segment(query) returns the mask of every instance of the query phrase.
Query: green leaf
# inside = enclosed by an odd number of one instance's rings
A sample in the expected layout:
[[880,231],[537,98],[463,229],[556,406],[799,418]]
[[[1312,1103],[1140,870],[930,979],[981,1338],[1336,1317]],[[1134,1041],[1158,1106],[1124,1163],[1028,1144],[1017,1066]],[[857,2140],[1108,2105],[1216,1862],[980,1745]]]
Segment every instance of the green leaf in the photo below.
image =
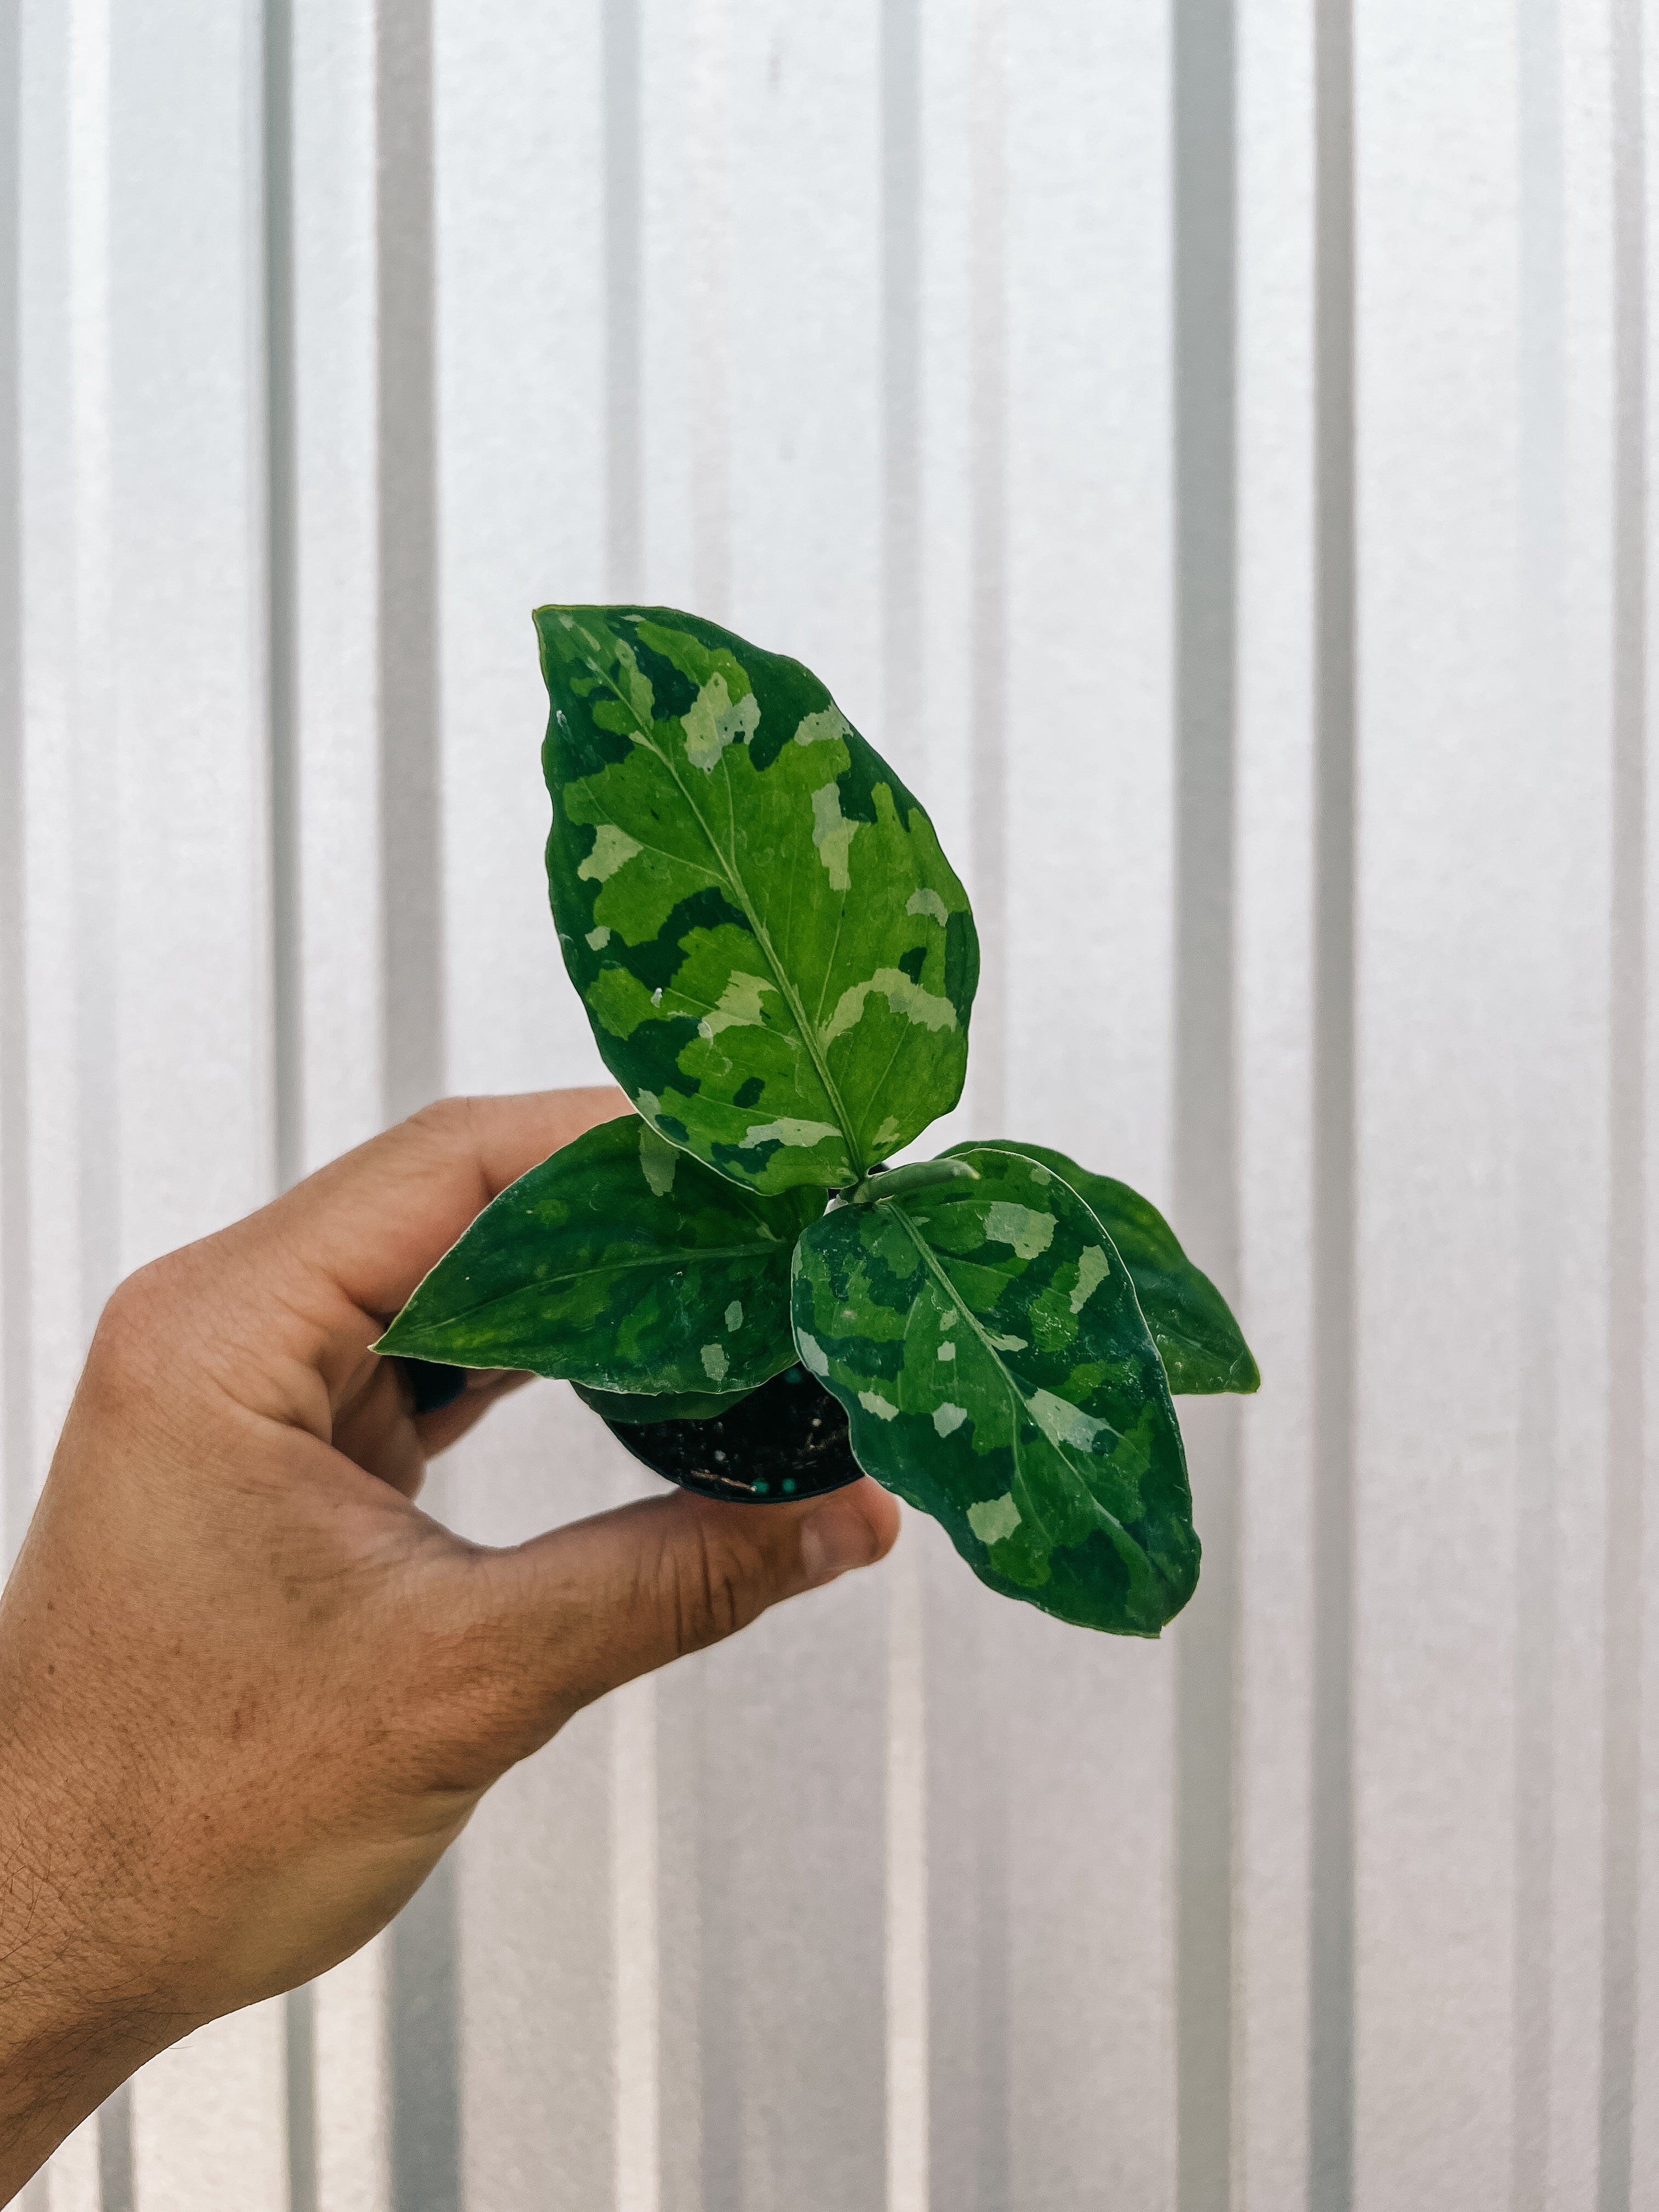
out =
[[1189,1260],[1162,1213],[1125,1183],[1083,1168],[1062,1153],[1044,1146],[998,1139],[992,1143],[1048,1166],[1083,1197],[1107,1231],[1133,1279],[1143,1313],[1163,1358],[1172,1394],[1253,1393],[1260,1388],[1260,1370],[1225,1300],[1211,1279]]
[[578,1383],[573,1386],[579,1399],[607,1420],[627,1425],[650,1425],[673,1419],[708,1420],[726,1412],[752,1393],[746,1389],[727,1394],[714,1395],[686,1392],[665,1394],[602,1390]]
[[546,858],[551,901],[567,966],[586,1006],[601,1055],[642,1114],[665,1135],[727,1176],[770,1193],[802,1184],[838,1188],[901,1147],[958,1099],[979,953],[968,901],[923,810],[805,668],[685,613],[637,607],[544,607],[535,617],[552,708],[543,761],[554,808]]
[[854,1452],[868,1474],[941,1522],[975,1572],[994,1588],[1075,1623],[1117,1632],[1153,1636],[1190,1596],[1200,1568],[1182,1446],[1164,1373],[1123,1263],[1088,1206],[1048,1166],[1005,1149],[960,1147],[981,1178],[866,1206],[836,1207],[804,1232],[793,1275],[795,1335],[803,1361],[848,1408]]
[[822,1210],[823,1194],[808,1190],[769,1199],[737,1187],[667,1143],[637,1116],[627,1115],[591,1129],[500,1194],[426,1278],[376,1347],[378,1351],[473,1366],[521,1369],[616,1391],[747,1391],[794,1362],[788,1308],[790,1252],[801,1228]]

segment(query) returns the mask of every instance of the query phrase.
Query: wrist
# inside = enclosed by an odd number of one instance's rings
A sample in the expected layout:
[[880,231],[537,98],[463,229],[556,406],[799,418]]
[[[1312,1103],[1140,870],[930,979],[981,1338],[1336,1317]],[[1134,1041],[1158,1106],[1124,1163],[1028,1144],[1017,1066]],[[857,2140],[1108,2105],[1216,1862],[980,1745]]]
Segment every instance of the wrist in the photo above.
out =
[[110,1826],[91,1808],[75,1802],[65,1778],[33,1754],[26,1724],[28,1705],[15,1667],[8,1667],[0,1632],[0,2203],[7,2203],[71,2130],[134,2070],[194,2022],[176,2022],[130,1963],[109,1917],[120,1887],[119,1867],[97,1844]]

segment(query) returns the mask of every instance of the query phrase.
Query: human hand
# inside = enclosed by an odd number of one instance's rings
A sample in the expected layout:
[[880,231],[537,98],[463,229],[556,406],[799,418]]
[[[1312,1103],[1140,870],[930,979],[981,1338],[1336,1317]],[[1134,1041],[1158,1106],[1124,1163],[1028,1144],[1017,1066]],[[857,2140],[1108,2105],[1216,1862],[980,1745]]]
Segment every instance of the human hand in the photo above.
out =
[[493,1782],[605,1691],[741,1628],[769,1605],[882,1556],[897,1533],[896,1505],[869,1481],[802,1505],[728,1505],[676,1491],[498,1551],[459,1540],[413,1504],[426,1463],[519,1377],[478,1377],[454,1405],[416,1418],[406,1379],[367,1349],[423,1274],[495,1192],[585,1128],[625,1109],[620,1092],[591,1090],[439,1104],[356,1151],[243,1222],[143,1268],[118,1289],[100,1322],[39,1508],[0,1605],[0,2190],[3,2203],[78,2121],[140,2063],[196,2026],[308,1979],[368,1941],[412,1894]]

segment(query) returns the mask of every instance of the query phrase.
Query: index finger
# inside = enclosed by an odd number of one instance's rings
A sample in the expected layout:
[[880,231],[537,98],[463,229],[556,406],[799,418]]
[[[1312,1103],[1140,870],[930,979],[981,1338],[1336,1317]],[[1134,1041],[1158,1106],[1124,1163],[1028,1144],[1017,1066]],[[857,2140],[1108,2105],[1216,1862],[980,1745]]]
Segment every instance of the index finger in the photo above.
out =
[[367,1315],[391,1316],[487,1204],[520,1176],[592,1127],[632,1111],[624,1093],[609,1085],[510,1096],[459,1097],[437,1102],[316,1172],[254,1218]]

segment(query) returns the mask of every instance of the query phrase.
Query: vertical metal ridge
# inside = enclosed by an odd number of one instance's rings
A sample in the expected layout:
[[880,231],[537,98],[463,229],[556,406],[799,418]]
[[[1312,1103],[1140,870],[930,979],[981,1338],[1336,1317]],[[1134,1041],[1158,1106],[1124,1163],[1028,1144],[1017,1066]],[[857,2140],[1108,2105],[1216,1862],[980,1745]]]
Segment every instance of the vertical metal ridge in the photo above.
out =
[[[1006,755],[1009,357],[1007,0],[975,0],[969,26],[969,377],[970,586],[969,781],[972,894],[981,927],[981,969],[974,1012],[974,1061],[969,1095],[982,1127],[1006,1127],[1008,1090],[1007,941],[1009,917]],[[977,2088],[975,2212],[1001,2212],[1014,2203],[1012,2127],[1010,1821],[1007,1723],[996,1638],[981,1649],[977,1673],[978,1755],[973,1802],[978,1846],[972,1868],[975,1934],[972,2075]]]
[[266,655],[271,917],[272,1003],[276,1182],[285,1189],[303,1173],[303,1030],[301,1002],[297,701],[297,530],[293,172],[293,0],[264,0],[263,152],[266,482]]
[[1234,946],[1237,545],[1235,70],[1233,0],[1178,0],[1175,13],[1175,435],[1176,848],[1176,1183],[1196,1236],[1203,1232],[1206,1267],[1234,1291],[1238,1267]]
[[617,1691],[610,1701],[612,1929],[615,2095],[613,2162],[615,2212],[659,2212],[663,2203],[660,1798],[658,1682],[649,1674]]
[[113,782],[106,769],[111,732],[118,724],[112,674],[113,403],[111,318],[112,115],[110,0],[71,0],[70,23],[69,211],[70,360],[74,578],[74,664],[70,675],[73,781],[80,862],[76,900],[76,1056],[78,1254],[83,1338],[88,1340],[120,1271],[120,1120],[118,1086],[115,966],[118,922],[118,878]]
[[[379,698],[385,1110],[392,1119],[409,1113],[441,1090],[444,1053],[439,750],[433,0],[379,0],[376,23]],[[459,2212],[461,2203],[458,1886],[453,1854],[444,1858],[392,1925],[388,1945],[387,2023],[393,2212]]]
[[439,750],[434,125],[432,0],[380,0],[376,27],[377,235],[379,465],[378,492],[380,747],[386,1112],[396,1119],[429,1100],[441,1086],[444,1030]]
[[[737,2212],[744,2202],[747,2075],[740,2014],[742,1907],[735,1891],[738,1814],[732,1748],[717,1722],[716,1685],[708,1671],[697,1671],[672,1689],[696,1746],[690,1811],[694,1838],[688,1857],[696,1899],[676,1929],[693,2004],[696,2060],[681,2180],[694,2212]],[[689,368],[690,568],[695,609],[719,621],[732,620],[732,0],[689,0],[692,129],[688,149],[690,358]]]
[[[660,1778],[657,1682],[649,1677],[628,1686],[611,1700],[611,1861],[613,1975],[613,2183],[616,2212],[658,2212],[663,2198]],[[642,466],[642,252],[640,0],[609,0],[602,21],[605,303],[605,588],[613,600],[636,600],[643,589],[644,538]]]
[[132,2131],[132,2086],[130,2081],[116,2090],[99,2109],[97,2128],[97,2152],[100,2212],[136,2212]]
[[922,1593],[913,1553],[902,1553],[888,1577],[886,1753],[884,1785],[885,1883],[886,2212],[927,2212],[930,2200],[929,1870],[927,1851],[927,1718]]
[[31,1509],[33,1476],[32,1279],[27,1055],[21,550],[21,343],[20,258],[21,21],[20,0],[0,0],[0,1580],[21,1537]]
[[1006,577],[1008,362],[1006,74],[1005,0],[975,0],[972,29],[973,67],[969,193],[973,244],[970,386],[972,602],[969,770],[974,897],[986,926],[981,939],[981,970],[974,1012],[975,1110],[983,1126],[994,1129],[1006,1124],[1008,1048],[1006,992],[1007,854],[1006,767],[1007,580]]
[[[1235,934],[1237,526],[1237,190],[1235,28],[1232,0],[1177,0],[1173,16],[1176,865],[1175,1182],[1181,1232],[1231,1297],[1237,1292],[1240,1239],[1236,1089]],[[1176,1639],[1176,1882],[1177,2202],[1181,2212],[1224,2212],[1231,2198],[1233,1954],[1232,1903],[1238,1433],[1236,1407],[1224,1403],[1190,1409],[1185,1419],[1204,1548],[1202,1580]]]
[[977,1765],[972,1802],[978,1846],[973,1869],[977,1903],[975,2072],[979,2094],[975,2171],[977,2194],[970,2212],[1017,2212],[1011,2124],[1013,2087],[1011,2006],[1012,1949],[1010,1754],[1005,1646],[994,1632],[986,1637],[979,1652]]
[[[267,758],[270,853],[272,1053],[276,1182],[279,1190],[289,1188],[304,1172],[304,1091],[297,702],[297,523],[293,173],[293,0],[264,0],[262,88],[265,416]],[[283,2070],[289,2212],[316,2212],[318,2192],[313,1991],[310,1984],[289,1991],[283,2002]]]
[[732,1871],[741,1864],[737,1846],[742,1809],[736,1798],[735,1765],[716,1723],[715,1685],[704,1675],[694,1723],[698,1735],[696,1981],[701,2136],[696,2212],[745,2212],[745,2052],[740,2018],[743,1983],[743,1917]]
[[[98,758],[114,720],[109,657],[111,652],[113,403],[111,348],[112,89],[110,0],[72,0],[69,22],[68,265],[74,605],[70,713],[74,797],[82,854],[76,904],[76,1059],[78,1270],[83,1341],[89,1339],[120,1263],[119,1182],[120,1132],[115,1060],[116,1010],[112,969],[118,915],[111,781]],[[134,2212],[131,2083],[123,2085],[100,2107],[95,2125],[100,2212]]]
[[388,1947],[386,2007],[391,2118],[391,2192],[392,2212],[461,2212],[458,1950],[459,1900],[455,1854],[447,1853],[392,1925]]
[[1313,2212],[1347,2212],[1353,2192],[1355,1851],[1353,1753],[1355,1265],[1356,626],[1354,159],[1352,0],[1317,0],[1316,20],[1315,463],[1316,478],[1316,945],[1313,1130],[1315,1530],[1313,1777],[1309,2082],[1310,2197]]
[[732,486],[732,0],[690,0],[692,100],[698,126],[692,131],[688,166],[693,213],[691,411],[691,572],[697,611],[723,623],[733,619]]
[[[1516,1719],[1512,2110],[1510,2212],[1546,2212],[1551,2143],[1552,1962],[1555,1888],[1558,1407],[1555,1306],[1559,1287],[1561,1087],[1548,1054],[1528,1053],[1522,1117],[1519,1249],[1521,1352],[1517,1449],[1516,1592],[1514,1632]],[[1517,12],[1520,157],[1519,318],[1521,578],[1526,751],[1534,770],[1554,753],[1571,711],[1565,688],[1565,161],[1560,0],[1521,0]],[[1540,1029],[1566,1013],[1546,948],[1534,939],[1538,958],[1528,983],[1531,1006],[1545,1001]]]
[[316,2106],[315,1985],[309,1984],[289,1992],[284,2003],[284,2071],[286,2094],[286,2143],[289,2212],[318,2212],[319,2199]]
[[[918,0],[883,0],[880,21],[882,575],[883,744],[901,763],[914,757],[921,708],[921,228],[920,15]],[[884,1975],[886,2212],[928,2212],[931,2135],[926,1673],[922,1600],[916,1563],[906,1551],[889,1571],[884,1795]]]
[[641,454],[641,237],[639,0],[609,0],[603,15],[605,301],[606,591],[617,600],[632,600],[642,587],[643,519]]
[[884,743],[901,754],[914,742],[922,689],[918,647],[921,612],[921,344],[920,316],[921,258],[920,33],[918,0],[883,0],[881,22],[882,233],[881,236],[882,367],[882,623]]
[[1628,2212],[1632,2193],[1632,2124],[1637,2014],[1636,1956],[1639,1909],[1640,1762],[1645,1308],[1645,1006],[1647,466],[1647,238],[1644,127],[1644,40],[1639,0],[1613,0],[1614,416],[1610,1063],[1609,1376],[1604,1698],[1604,1887],[1601,2087],[1597,2212]]

